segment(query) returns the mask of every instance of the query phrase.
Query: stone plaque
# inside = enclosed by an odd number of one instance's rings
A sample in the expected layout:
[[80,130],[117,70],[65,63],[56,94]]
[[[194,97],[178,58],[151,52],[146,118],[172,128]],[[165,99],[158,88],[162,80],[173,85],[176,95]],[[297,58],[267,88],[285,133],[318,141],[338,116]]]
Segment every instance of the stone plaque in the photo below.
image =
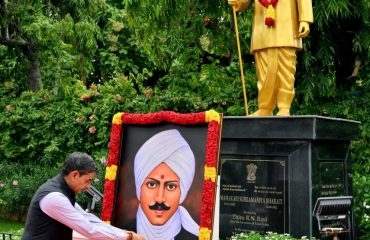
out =
[[220,198],[220,239],[226,239],[235,234],[248,231],[264,232],[271,231],[280,233],[289,232],[288,225],[288,168],[286,160],[261,160],[239,159],[223,159],[221,169]]

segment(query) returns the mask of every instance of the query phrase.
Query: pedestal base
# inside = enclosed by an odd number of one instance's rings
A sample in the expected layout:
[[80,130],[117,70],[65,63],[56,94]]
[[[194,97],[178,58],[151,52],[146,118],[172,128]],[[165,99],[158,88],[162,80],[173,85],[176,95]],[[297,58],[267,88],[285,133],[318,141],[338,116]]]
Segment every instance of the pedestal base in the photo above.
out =
[[[320,237],[316,220],[312,215],[313,207],[318,197],[351,195],[350,162],[350,154],[349,149],[350,141],[358,138],[360,122],[316,116],[291,116],[289,117],[225,117],[223,122],[220,163],[221,167],[219,235],[220,239],[226,239],[233,234],[247,231],[288,233],[294,236]],[[346,239],[353,239],[353,233],[349,233]]]

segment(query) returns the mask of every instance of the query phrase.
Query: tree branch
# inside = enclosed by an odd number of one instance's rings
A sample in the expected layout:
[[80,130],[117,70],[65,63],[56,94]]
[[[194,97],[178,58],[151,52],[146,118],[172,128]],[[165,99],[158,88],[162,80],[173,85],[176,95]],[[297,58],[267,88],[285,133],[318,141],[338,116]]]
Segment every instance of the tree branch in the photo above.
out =
[[4,17],[6,12],[6,8],[5,1],[4,0],[0,0],[0,15],[4,15]]
[[10,24],[10,27],[14,29],[13,30],[19,34],[21,38],[26,39],[24,40],[29,42],[32,40],[26,36],[20,28],[16,22],[12,21]]
[[24,47],[28,45],[28,42],[22,39],[20,40],[10,39],[0,38],[0,44],[2,45],[14,47]]

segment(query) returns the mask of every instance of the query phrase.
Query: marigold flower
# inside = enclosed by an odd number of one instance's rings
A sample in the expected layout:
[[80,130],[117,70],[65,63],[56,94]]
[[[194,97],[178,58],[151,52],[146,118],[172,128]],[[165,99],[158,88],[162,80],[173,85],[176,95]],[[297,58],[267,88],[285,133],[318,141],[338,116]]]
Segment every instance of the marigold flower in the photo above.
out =
[[122,124],[122,122],[121,118],[123,114],[124,113],[118,113],[113,116],[113,120],[112,123],[115,124]]
[[209,179],[214,182],[215,182],[216,176],[217,176],[216,169],[215,167],[209,167],[205,166],[204,173],[204,179]]
[[219,113],[214,110],[208,110],[210,111],[206,111],[205,115],[206,119],[205,121],[207,122],[214,121],[220,122],[220,118],[221,118]]
[[199,239],[202,240],[208,240],[210,239],[211,231],[210,229],[206,228],[200,228],[199,235]]
[[117,169],[117,165],[112,165],[106,168],[105,180],[106,179],[111,181],[116,179]]

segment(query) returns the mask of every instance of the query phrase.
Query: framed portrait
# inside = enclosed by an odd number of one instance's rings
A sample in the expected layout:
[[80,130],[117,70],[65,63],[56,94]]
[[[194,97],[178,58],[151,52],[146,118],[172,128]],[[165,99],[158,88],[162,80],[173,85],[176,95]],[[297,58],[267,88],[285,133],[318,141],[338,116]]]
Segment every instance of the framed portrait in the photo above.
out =
[[182,114],[169,111],[163,111],[145,114],[127,113],[116,113],[113,118],[104,186],[104,196],[101,216],[102,220],[122,229],[136,232],[151,240],[176,239],[174,240],[212,239],[212,232],[216,185],[217,177],[222,115],[213,110],[203,112]]

